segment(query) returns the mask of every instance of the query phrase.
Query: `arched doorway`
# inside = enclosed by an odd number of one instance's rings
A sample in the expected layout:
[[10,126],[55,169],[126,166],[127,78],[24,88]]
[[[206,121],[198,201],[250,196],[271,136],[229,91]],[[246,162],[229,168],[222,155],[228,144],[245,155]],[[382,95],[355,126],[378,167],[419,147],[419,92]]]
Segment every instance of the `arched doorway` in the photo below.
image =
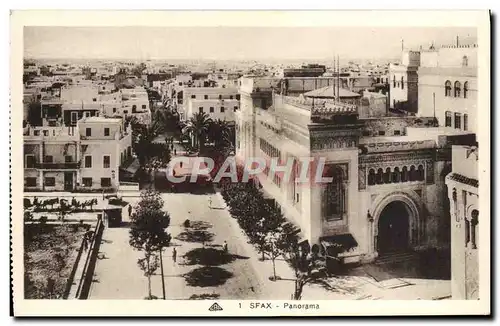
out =
[[378,222],[378,228],[377,251],[381,254],[390,252],[407,250],[410,244],[409,237],[410,209],[404,202],[396,200],[391,202],[385,206],[380,214]]

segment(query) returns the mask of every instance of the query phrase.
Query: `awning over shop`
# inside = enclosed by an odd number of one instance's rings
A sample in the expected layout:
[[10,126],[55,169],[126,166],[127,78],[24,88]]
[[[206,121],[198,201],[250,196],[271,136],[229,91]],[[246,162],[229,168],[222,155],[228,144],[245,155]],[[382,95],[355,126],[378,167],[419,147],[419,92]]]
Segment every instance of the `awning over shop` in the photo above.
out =
[[349,233],[344,234],[336,235],[333,236],[323,237],[320,240],[321,245],[325,250],[327,256],[336,257],[340,253],[348,251],[358,246],[358,244],[354,237]]

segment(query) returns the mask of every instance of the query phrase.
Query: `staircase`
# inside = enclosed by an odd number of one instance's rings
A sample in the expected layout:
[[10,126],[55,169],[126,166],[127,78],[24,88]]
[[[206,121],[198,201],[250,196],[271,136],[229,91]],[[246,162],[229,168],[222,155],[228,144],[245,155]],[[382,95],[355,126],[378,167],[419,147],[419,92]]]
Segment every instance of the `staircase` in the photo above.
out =
[[408,250],[404,250],[406,251],[397,251],[384,253],[380,255],[374,263],[374,264],[379,265],[410,262],[418,262],[419,258],[419,256],[416,252]]

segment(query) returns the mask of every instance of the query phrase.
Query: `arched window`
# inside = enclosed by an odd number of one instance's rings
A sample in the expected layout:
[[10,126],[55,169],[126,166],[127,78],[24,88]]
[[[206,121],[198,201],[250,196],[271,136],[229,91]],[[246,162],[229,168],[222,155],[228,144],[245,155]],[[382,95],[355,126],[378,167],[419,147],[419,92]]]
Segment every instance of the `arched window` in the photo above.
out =
[[368,185],[374,185],[375,183],[375,173],[374,169],[370,169],[369,171],[368,178]]
[[452,125],[452,113],[450,111],[446,111],[445,114],[445,126],[447,127],[451,127]]
[[401,182],[400,181],[400,172],[399,167],[396,167],[394,170],[392,178],[392,182],[395,183]]
[[471,211],[471,237],[472,247],[473,249],[477,249],[477,240],[476,226],[478,225],[478,221],[479,211],[475,209]]
[[401,182],[407,182],[408,180],[408,170],[406,166],[402,168],[401,178]]
[[464,131],[468,131],[468,114],[464,114],[463,118],[464,128],[463,126],[464,130]]
[[469,87],[468,86],[468,82],[465,82],[464,85],[463,90],[463,94],[464,98],[467,98],[468,94]]
[[338,164],[329,166],[325,172],[327,177],[331,177],[333,181],[326,185],[324,195],[324,216],[326,220],[337,219],[342,219],[346,211],[346,200],[347,176],[347,166]]
[[379,168],[377,171],[376,180],[377,184],[382,184],[384,182],[383,177],[384,173],[382,168]]
[[455,113],[454,118],[454,125],[455,129],[461,129],[461,114],[459,113]]
[[461,91],[461,83],[458,81],[457,80],[454,84],[454,96],[456,97],[460,97]]
[[387,183],[391,183],[391,169],[388,167],[385,172],[383,177],[384,181],[384,183],[389,184]]
[[410,170],[409,177],[410,181],[415,181],[417,180],[416,169],[414,165],[411,165]]
[[401,89],[404,89],[404,78],[402,75],[401,80]]
[[451,96],[451,83],[449,80],[445,82],[445,96],[447,97]]
[[419,165],[418,168],[418,180],[420,181],[424,181],[425,178],[424,167],[423,165]]
[[463,67],[467,67],[468,65],[468,58],[467,56],[463,56],[462,61],[462,65]]

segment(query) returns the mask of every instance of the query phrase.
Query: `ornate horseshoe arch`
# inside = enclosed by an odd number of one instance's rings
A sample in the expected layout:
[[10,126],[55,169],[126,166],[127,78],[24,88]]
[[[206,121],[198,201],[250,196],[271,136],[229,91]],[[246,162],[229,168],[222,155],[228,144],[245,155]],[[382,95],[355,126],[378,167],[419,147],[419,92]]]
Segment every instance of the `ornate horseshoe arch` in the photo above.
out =
[[[419,231],[421,227],[420,223],[421,209],[421,201],[417,194],[412,191],[405,192],[401,191],[396,191],[377,197],[377,198],[372,205],[373,227],[373,236],[375,239],[378,235],[378,224],[381,214],[386,206],[392,202],[399,201],[403,203],[408,213],[409,223],[409,242],[411,246],[415,246],[419,244],[420,240],[420,233]],[[374,241],[372,248],[373,252],[377,251],[377,246]]]

